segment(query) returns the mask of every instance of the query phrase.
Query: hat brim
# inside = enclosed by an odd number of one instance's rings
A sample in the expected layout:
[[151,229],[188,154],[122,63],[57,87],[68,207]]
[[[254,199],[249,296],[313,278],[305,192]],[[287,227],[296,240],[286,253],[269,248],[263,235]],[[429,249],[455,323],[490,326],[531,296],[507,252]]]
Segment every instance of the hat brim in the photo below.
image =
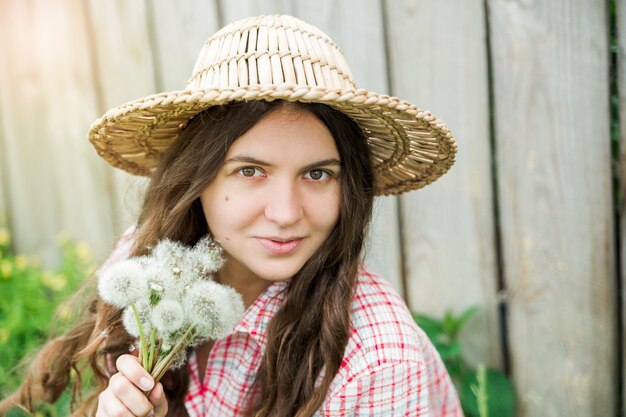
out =
[[257,86],[196,90],[185,90],[153,95],[111,109],[91,126],[88,137],[100,155],[112,165],[135,175],[149,176],[159,163],[166,150],[193,116],[212,106],[225,104],[232,101],[261,100],[283,100],[326,104],[350,116],[363,130],[371,149],[376,178],[375,195],[393,195],[421,188],[431,183],[448,171],[455,161],[456,143],[448,128],[430,113],[400,99],[364,90],[329,90],[325,88],[285,84],[278,86]]

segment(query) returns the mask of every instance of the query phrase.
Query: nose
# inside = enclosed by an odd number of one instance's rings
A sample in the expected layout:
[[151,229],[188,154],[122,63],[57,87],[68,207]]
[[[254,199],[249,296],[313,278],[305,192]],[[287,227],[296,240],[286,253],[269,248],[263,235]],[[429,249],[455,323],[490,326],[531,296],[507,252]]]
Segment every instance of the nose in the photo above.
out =
[[298,222],[303,216],[304,212],[300,193],[296,185],[292,183],[281,182],[276,184],[268,193],[266,197],[265,217],[272,222],[282,227],[289,226]]

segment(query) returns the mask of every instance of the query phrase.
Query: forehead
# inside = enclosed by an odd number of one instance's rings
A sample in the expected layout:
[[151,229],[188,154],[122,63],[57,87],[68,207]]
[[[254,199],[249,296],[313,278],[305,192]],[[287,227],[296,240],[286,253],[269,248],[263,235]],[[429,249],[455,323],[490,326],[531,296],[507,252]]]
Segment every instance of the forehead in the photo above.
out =
[[281,107],[272,111],[261,119],[250,129],[233,143],[228,152],[226,159],[242,154],[250,156],[260,157],[265,160],[269,160],[285,158],[311,159],[328,158],[332,157],[339,159],[339,154],[333,136],[325,124],[312,113],[306,109],[293,107]]

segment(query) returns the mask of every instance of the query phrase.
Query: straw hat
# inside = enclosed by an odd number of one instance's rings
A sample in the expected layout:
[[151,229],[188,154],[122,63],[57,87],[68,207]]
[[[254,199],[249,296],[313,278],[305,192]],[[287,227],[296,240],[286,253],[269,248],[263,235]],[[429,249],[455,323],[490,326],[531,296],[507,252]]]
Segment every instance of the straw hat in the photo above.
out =
[[156,94],[113,108],[93,124],[87,135],[99,154],[114,166],[136,175],[150,175],[167,149],[192,117],[211,106],[220,105],[237,100],[283,100],[326,104],[348,115],[356,121],[366,135],[373,154],[376,177],[376,195],[397,194],[425,186],[447,172],[454,162],[456,143],[447,127],[432,115],[403,100],[356,88],[351,72],[341,51],[331,39],[318,29],[294,17],[278,15],[249,18],[227,25],[204,43],[186,90]]

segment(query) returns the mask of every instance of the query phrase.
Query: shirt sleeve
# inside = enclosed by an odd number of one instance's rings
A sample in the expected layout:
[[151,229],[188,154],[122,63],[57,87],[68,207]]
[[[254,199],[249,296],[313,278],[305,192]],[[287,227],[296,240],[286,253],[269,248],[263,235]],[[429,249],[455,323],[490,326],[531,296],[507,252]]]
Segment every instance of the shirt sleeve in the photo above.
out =
[[388,362],[367,370],[354,377],[336,391],[326,400],[322,415],[326,417],[363,417],[367,416],[378,417],[406,417],[429,416],[429,395],[424,366],[419,362]]

